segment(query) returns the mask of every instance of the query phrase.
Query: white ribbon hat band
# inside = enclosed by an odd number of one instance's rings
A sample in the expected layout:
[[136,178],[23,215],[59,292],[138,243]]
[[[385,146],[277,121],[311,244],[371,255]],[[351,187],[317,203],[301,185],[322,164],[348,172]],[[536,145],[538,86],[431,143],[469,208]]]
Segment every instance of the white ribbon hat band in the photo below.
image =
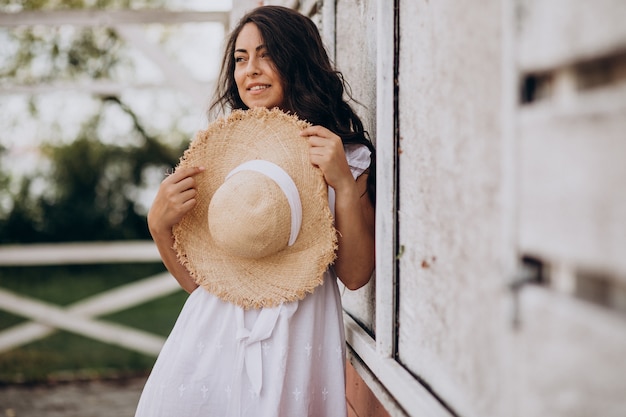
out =
[[275,182],[280,188],[286,197],[291,211],[291,227],[288,245],[291,246],[295,243],[301,227],[302,221],[302,207],[300,198],[297,187],[288,173],[279,166],[271,162],[264,160],[251,160],[241,164],[228,173],[225,179],[226,180],[236,173],[243,171],[254,171],[263,174]]

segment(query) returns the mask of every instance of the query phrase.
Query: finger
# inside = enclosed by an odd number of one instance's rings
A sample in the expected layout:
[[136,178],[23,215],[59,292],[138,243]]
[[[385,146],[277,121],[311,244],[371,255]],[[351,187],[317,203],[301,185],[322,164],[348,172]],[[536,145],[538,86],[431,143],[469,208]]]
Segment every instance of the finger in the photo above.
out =
[[317,152],[311,151],[313,152],[309,152],[309,158],[310,162],[317,166],[327,164],[327,163],[329,159],[327,154],[322,152]]
[[197,202],[198,201],[194,198],[193,198],[184,202],[181,206],[182,211],[185,213],[192,209],[196,204]]
[[196,180],[192,177],[185,177],[179,181],[174,184],[174,187],[177,192],[182,192],[186,190],[193,189],[194,189],[196,185]]
[[313,165],[323,169],[324,171],[324,168],[330,165],[330,160],[329,156],[325,153],[314,153],[314,152],[309,154],[309,160]]
[[308,136],[307,139],[308,142],[311,147],[322,147],[328,145],[328,139],[323,138],[318,136]]
[[308,127],[301,131],[300,135],[305,137],[310,136],[318,136],[323,137],[328,136],[331,132],[327,129],[321,126],[317,125],[313,126]]
[[333,138],[327,138],[319,136],[309,136],[307,139],[311,148],[330,148],[335,146],[339,146],[331,139]]
[[178,167],[173,174],[167,176],[165,180],[173,183],[177,183],[185,178],[194,176],[204,171],[206,168],[199,166],[201,167],[186,167],[184,168]]
[[327,146],[325,146],[325,142],[323,140],[319,139],[312,140],[309,136],[308,141],[309,146],[308,149],[310,154],[318,154],[323,153],[327,150]]
[[181,204],[184,204],[190,200],[195,199],[197,192],[196,190],[192,188],[180,193],[179,197],[180,197]]

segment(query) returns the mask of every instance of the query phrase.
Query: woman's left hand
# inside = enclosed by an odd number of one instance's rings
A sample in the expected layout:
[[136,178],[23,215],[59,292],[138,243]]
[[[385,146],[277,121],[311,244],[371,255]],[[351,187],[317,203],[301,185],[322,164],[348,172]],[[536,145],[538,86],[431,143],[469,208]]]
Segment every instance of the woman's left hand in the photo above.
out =
[[301,132],[301,136],[306,137],[310,145],[309,153],[311,163],[320,168],[327,183],[336,190],[340,190],[344,186],[354,184],[354,180],[347,162],[342,142],[340,137],[324,127],[317,125],[306,128]]
[[357,289],[366,284],[369,280],[375,264],[374,223],[374,209],[367,194],[366,184],[368,175],[363,173],[358,180],[354,179],[347,161],[341,138],[326,128],[319,126],[312,126],[302,131],[301,135],[307,137],[310,147],[309,151],[311,163],[320,168],[326,181],[335,191],[335,226],[338,232],[338,248],[334,268],[340,280],[350,289]]

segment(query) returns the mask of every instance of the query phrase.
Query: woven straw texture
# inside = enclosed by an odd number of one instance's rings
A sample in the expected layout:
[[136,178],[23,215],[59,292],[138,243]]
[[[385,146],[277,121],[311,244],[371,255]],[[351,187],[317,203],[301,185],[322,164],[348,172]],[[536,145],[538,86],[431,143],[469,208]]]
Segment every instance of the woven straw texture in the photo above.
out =
[[[277,109],[256,108],[248,111],[237,110],[209,125],[206,130],[199,132],[183,156],[177,168],[204,166],[207,170],[195,176],[198,194],[196,206],[174,227],[174,248],[181,263],[185,265],[197,283],[221,299],[245,308],[272,307],[284,302],[299,300],[323,283],[323,274],[336,257],[337,237],[328,203],[327,186],[320,170],[309,163],[308,142],[298,134],[309,124]],[[288,223],[290,218],[285,213],[285,196],[271,180],[258,181],[258,174],[237,173],[228,181],[238,178],[239,184],[231,184],[246,192],[239,194],[235,203],[221,200],[221,196],[212,204],[213,197],[229,172],[244,162],[256,159],[269,161],[278,165],[289,174],[297,186],[302,204],[302,225],[296,242],[291,246],[285,246],[285,228],[278,223],[266,225],[252,214],[248,216],[246,212],[257,204],[265,204],[267,200],[277,199],[276,206]],[[212,237],[210,230],[214,231],[216,236],[224,236],[231,229],[236,236],[246,236],[239,229],[243,223],[252,226],[250,239],[283,248],[277,252],[256,259],[235,255]],[[256,190],[251,190],[246,181],[251,175],[255,177]],[[208,214],[210,204],[213,208],[224,212]],[[209,216],[213,225],[209,229]]]

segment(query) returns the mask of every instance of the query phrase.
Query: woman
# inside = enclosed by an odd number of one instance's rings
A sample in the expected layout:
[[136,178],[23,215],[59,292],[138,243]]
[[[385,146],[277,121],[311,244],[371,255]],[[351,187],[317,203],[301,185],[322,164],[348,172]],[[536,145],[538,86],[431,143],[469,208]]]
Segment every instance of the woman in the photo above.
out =
[[340,297],[336,281],[337,277],[350,289],[358,289],[367,283],[374,269],[374,158],[372,145],[366,137],[361,121],[343,97],[345,90],[341,74],[333,69],[316,27],[311,20],[292,10],[276,6],[258,7],[243,17],[230,36],[226,48],[216,100],[211,109],[280,108],[312,123],[301,134],[308,139],[310,162],[319,168],[332,191],[329,195],[338,237],[337,257],[333,267],[325,273],[324,283],[303,299],[279,306],[270,336],[262,340],[262,384],[260,389],[253,389],[235,352],[238,335],[252,327],[265,309],[244,310],[236,305],[224,302],[198,286],[185,266],[178,262],[173,246],[172,228],[196,205],[195,176],[205,170],[202,166],[178,170],[163,181],[148,216],[149,228],[167,268],[190,295],[144,389],[136,417],[175,416],[345,416],[345,347]]

